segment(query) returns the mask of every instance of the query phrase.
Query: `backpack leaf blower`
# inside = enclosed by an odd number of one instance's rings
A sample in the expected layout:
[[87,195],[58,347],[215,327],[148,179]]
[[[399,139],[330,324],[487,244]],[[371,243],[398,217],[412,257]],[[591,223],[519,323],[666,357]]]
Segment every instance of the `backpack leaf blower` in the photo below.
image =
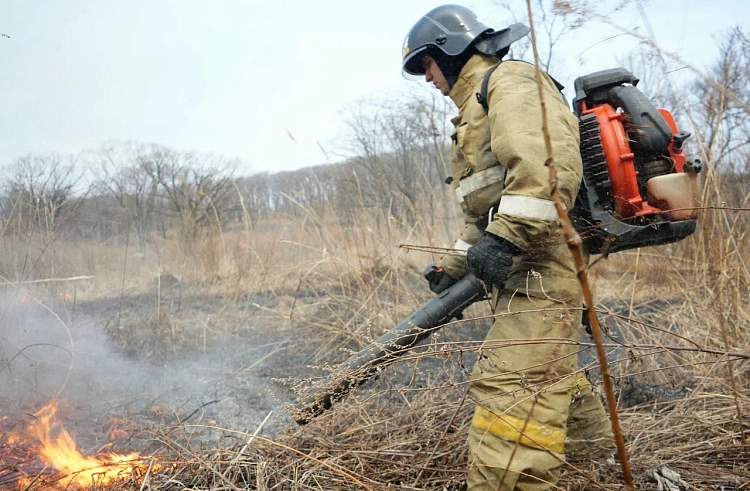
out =
[[699,174],[702,166],[698,159],[688,163],[682,145],[691,134],[677,129],[673,116],[666,109],[657,109],[636,86],[639,80],[626,69],[616,68],[595,73],[576,79],[574,110],[579,119],[583,168],[583,181],[570,216],[589,253],[604,254],[641,247],[665,244],[681,240],[694,232],[700,204]]

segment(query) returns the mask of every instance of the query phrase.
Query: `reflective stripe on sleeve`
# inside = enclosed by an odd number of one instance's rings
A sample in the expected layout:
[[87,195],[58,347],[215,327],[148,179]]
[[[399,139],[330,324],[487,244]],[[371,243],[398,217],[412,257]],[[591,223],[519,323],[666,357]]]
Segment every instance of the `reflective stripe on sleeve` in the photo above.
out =
[[455,190],[456,194],[458,198],[459,204],[465,203],[464,202],[464,196],[461,191],[461,188],[459,187],[458,186]]
[[455,242],[452,247],[455,250],[460,251],[461,256],[462,255],[466,255],[466,254],[468,250],[472,245],[459,238]]
[[506,414],[500,415],[495,414],[480,406],[477,405],[471,425],[474,427],[509,441],[517,441],[526,446],[536,448],[542,448],[559,453],[564,453],[564,443],[566,436],[566,430],[551,428],[545,425],[540,425],[534,421],[517,418]]
[[515,217],[536,219],[544,221],[558,221],[558,215],[553,201],[519,195],[503,195],[500,201],[498,208],[497,213]]
[[477,190],[482,189],[505,179],[506,171],[504,167],[498,165],[475,173],[460,180],[459,185],[455,190],[460,202],[464,202],[464,197]]

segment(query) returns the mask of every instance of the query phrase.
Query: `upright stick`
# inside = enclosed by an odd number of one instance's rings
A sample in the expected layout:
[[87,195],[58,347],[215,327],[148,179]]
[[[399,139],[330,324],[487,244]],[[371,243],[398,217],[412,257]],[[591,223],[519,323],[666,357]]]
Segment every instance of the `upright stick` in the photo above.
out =
[[612,425],[627,490],[635,491],[634,485],[617,412],[617,407],[609,371],[600,328],[594,307],[593,296],[588,282],[587,267],[584,257],[582,239],[576,231],[568,215],[565,204],[561,200],[557,186],[557,173],[547,119],[546,104],[543,85],[543,77],[539,62],[531,5],[531,0],[526,0],[532,39],[532,45],[536,70],[536,76],[542,112],[542,128],[547,154],[545,165],[549,168],[549,183],[553,200],[562,225],[565,239],[574,259],[578,277],[581,284],[584,299],[587,309],[587,313],[596,346]]

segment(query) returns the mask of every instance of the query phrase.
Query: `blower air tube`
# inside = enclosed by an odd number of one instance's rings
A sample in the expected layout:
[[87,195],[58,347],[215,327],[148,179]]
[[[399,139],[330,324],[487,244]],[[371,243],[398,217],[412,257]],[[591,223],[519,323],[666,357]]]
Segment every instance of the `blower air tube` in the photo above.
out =
[[349,392],[369,379],[377,370],[379,366],[394,359],[416,345],[452,319],[460,316],[464,309],[473,303],[485,297],[485,288],[477,278],[469,273],[454,285],[426,303],[406,319],[354,355],[337,368],[335,372],[311,388],[298,399],[292,409],[293,416],[298,424],[305,425],[329,408]]

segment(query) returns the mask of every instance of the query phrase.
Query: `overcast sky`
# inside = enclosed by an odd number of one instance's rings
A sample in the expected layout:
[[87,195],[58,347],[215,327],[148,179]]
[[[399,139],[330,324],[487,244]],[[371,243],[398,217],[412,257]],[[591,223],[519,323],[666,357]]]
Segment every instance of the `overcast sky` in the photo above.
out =
[[[136,141],[160,143],[181,149],[211,152],[241,159],[247,163],[240,173],[286,170],[327,162],[320,146],[333,154],[341,139],[346,108],[365,95],[383,97],[422,82],[403,80],[400,70],[400,54],[404,36],[419,17],[442,2],[422,0],[64,0],[0,0],[0,35],[0,57],[0,167],[29,152],[77,153],[109,141]],[[722,30],[738,24],[748,29],[750,0],[642,0],[657,43],[701,68],[717,57],[716,37]],[[635,41],[624,36],[606,40],[618,32],[614,27],[597,24],[575,33],[557,56],[565,60],[552,74],[570,87],[576,75],[616,66],[615,56],[634,48]],[[463,4],[473,9],[484,23],[499,29],[510,19],[508,13],[491,0],[473,0]],[[647,34],[635,4],[611,19],[617,24]],[[519,16],[525,15],[525,0],[510,0]]]

